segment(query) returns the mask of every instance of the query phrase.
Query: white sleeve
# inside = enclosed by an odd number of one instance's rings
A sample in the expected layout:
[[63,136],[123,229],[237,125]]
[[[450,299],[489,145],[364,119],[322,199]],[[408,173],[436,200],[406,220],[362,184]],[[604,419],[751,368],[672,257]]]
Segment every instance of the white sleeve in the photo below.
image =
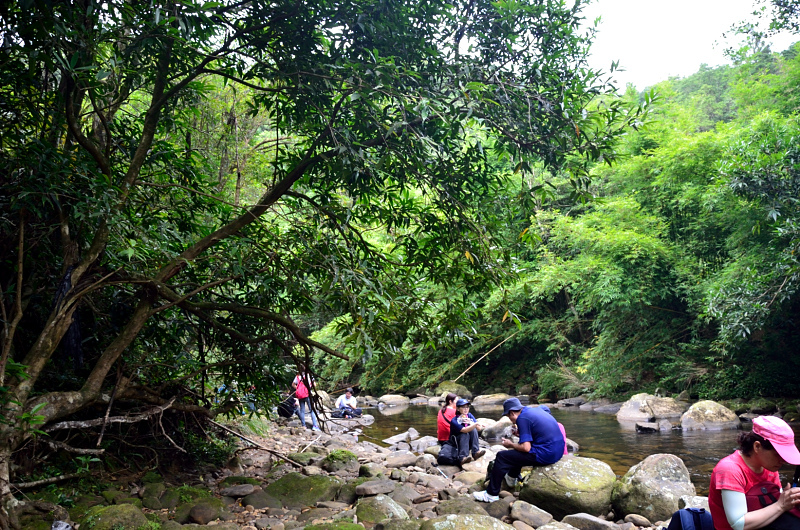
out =
[[747,505],[745,493],[736,491],[722,489],[721,494],[722,502],[727,521],[734,530],[744,530],[745,516],[747,512]]
[[344,396],[339,396],[339,397],[336,402],[335,405],[336,408],[340,408],[342,404],[342,403],[345,399]]

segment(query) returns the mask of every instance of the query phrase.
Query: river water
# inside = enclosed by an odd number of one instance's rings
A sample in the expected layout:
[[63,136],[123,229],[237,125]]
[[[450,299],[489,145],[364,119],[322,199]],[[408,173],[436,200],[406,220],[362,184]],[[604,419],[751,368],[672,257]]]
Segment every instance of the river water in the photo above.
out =
[[[737,447],[736,440],[738,431],[674,431],[659,433],[636,433],[631,426],[620,424],[613,415],[570,409],[565,410],[552,408],[553,416],[565,426],[567,437],[579,444],[578,456],[595,458],[608,464],[618,476],[624,475],[631,467],[650,455],[660,453],[669,453],[679,456],[687,467],[699,495],[707,495],[711,471],[718,461],[729,454]],[[364,429],[363,434],[371,441],[379,441],[414,427],[422,435],[436,436],[436,415],[439,409],[423,405],[404,408],[368,409],[364,411],[375,416],[375,423]],[[499,419],[503,409],[472,411],[475,416]],[[782,483],[790,480],[794,469],[790,466],[785,466],[781,471]]]

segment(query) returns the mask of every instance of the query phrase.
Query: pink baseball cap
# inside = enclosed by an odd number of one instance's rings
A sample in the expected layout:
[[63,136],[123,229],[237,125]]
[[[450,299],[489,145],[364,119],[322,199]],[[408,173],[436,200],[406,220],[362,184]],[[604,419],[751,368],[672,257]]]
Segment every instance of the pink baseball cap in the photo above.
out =
[[794,433],[790,426],[783,420],[774,416],[758,416],[753,421],[753,432],[770,441],[773,446],[783,460],[790,464],[796,465],[800,464],[800,453],[794,443]]

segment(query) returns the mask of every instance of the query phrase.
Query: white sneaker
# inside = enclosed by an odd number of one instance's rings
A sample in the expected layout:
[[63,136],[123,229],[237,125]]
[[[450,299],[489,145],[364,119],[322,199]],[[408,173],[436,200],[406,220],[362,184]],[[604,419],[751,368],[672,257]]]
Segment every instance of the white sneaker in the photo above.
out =
[[518,478],[512,477],[510,475],[506,474],[504,478],[505,480],[506,485],[511,488],[515,488],[519,482]]
[[474,499],[480,502],[489,503],[494,502],[499,500],[499,496],[491,495],[485,490],[473,493]]

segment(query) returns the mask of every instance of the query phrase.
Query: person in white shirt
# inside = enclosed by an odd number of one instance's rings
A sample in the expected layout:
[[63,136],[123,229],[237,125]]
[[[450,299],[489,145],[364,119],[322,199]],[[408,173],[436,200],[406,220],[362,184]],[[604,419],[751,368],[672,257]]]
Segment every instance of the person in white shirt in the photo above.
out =
[[338,398],[335,405],[338,410],[342,412],[342,416],[346,418],[361,416],[362,410],[357,407],[357,400],[353,395],[353,388],[347,388],[346,393]]

